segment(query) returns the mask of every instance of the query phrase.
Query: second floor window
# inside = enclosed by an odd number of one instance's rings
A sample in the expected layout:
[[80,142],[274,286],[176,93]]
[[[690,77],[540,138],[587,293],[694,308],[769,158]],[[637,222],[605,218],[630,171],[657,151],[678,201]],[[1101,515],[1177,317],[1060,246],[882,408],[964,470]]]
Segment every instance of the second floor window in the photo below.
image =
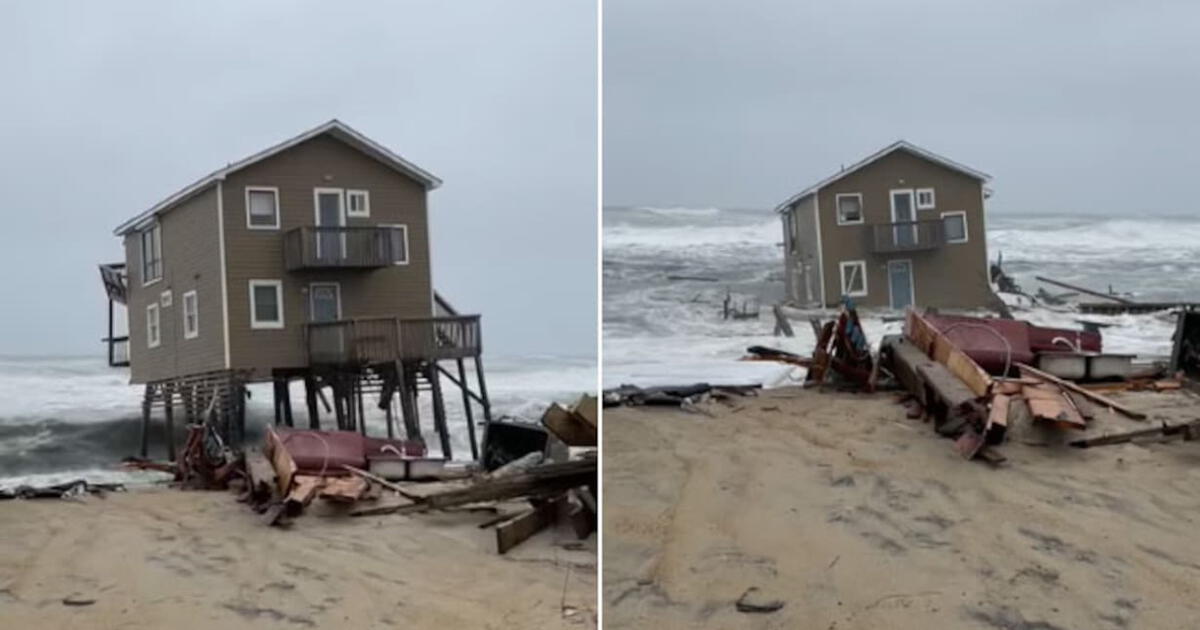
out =
[[365,190],[346,190],[346,214],[350,217],[370,217],[369,193]]
[[837,225],[846,225],[859,224],[863,223],[863,219],[862,198],[861,194],[838,194],[835,199],[837,214]]
[[141,245],[142,279],[144,285],[160,280],[163,272],[161,241],[161,226],[157,223],[152,227],[145,230],[141,233]]
[[183,317],[184,339],[190,339],[195,338],[199,336],[197,291],[193,290],[184,293],[182,298],[183,308]]
[[278,189],[271,187],[246,187],[247,227],[251,229],[278,229],[280,225],[279,218]]
[[158,304],[149,304],[146,309],[147,348],[155,348],[159,346],[161,342],[160,311]]
[[387,231],[388,241],[388,251],[390,255],[390,259],[393,264],[400,265],[408,264],[408,242],[407,227],[404,225],[383,225],[382,227],[391,228]]

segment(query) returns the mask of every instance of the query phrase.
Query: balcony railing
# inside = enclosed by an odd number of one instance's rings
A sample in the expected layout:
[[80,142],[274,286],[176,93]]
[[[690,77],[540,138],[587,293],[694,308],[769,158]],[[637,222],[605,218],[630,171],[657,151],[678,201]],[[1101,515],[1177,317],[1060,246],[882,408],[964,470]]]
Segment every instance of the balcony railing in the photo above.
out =
[[383,317],[359,318],[307,324],[307,339],[309,359],[311,364],[353,364],[390,362],[396,360],[436,360],[478,356],[481,351],[480,319],[478,315],[417,318]]
[[888,253],[933,250],[945,245],[943,222],[939,220],[925,220],[923,221],[886,223],[867,226],[866,235],[868,248],[873,253]]
[[376,268],[390,265],[406,256],[407,252],[403,251],[404,239],[397,236],[395,228],[383,227],[335,227],[305,226],[288,231],[285,235],[285,263],[288,270],[323,268]]

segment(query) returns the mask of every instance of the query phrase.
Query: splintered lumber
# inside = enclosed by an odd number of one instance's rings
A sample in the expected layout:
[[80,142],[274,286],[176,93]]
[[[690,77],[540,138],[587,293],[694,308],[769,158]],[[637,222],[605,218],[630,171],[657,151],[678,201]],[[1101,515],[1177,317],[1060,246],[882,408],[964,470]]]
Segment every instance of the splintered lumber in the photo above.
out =
[[977,397],[962,380],[958,379],[943,365],[932,360],[913,344],[903,338],[889,338],[885,343],[892,357],[892,370],[900,382],[935,419],[935,429],[942,435],[957,436],[965,425],[976,419],[983,420],[979,412],[979,406],[975,404]]
[[1028,403],[1030,411],[1035,419],[1065,423],[1078,429],[1087,426],[1084,418],[1068,397],[1069,392],[1065,392],[1054,385],[1049,383],[1035,385],[1024,385],[1022,394]]
[[991,376],[943,334],[914,310],[910,309],[906,314],[905,335],[910,341],[934,360],[943,365],[956,377],[964,382],[969,389],[977,396],[985,396],[990,392],[993,382]]
[[345,503],[352,503],[360,500],[366,496],[370,489],[368,481],[361,477],[353,476],[351,477],[329,477],[324,479],[320,487],[318,495],[322,499]]
[[1135,420],[1142,420],[1146,418],[1146,414],[1132,409],[1097,393],[1081,387],[1072,382],[1061,379],[1055,376],[1022,363],[1015,364],[1023,375],[1027,373],[1065,389],[1078,394],[1091,401],[1103,407],[1115,410]]
[[497,552],[502,555],[512,548],[531,537],[554,522],[560,507],[561,497],[555,500],[542,502],[529,510],[518,515],[500,524],[495,527],[497,546]]
[[582,414],[564,407],[556,403],[552,403],[542,415],[541,422],[548,430],[569,446],[595,446],[597,442],[597,430],[595,424],[589,424]]
[[384,505],[362,509],[351,513],[355,516],[378,515],[396,513],[405,514],[453,507],[477,502],[502,500],[523,496],[544,496],[574,488],[596,483],[597,461],[593,459],[585,460],[546,464],[519,474],[479,482],[465,488],[428,495],[412,503],[397,505]]

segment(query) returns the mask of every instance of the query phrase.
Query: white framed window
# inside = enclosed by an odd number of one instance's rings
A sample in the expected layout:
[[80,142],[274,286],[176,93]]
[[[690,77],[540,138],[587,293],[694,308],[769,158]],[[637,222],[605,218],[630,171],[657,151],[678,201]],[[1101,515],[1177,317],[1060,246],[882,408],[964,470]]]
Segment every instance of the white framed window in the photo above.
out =
[[255,186],[246,186],[245,191],[245,201],[247,217],[247,228],[261,230],[275,230],[280,228],[279,205],[279,193],[277,187]]
[[861,193],[847,193],[835,195],[835,205],[837,213],[837,225],[855,225],[864,223],[862,197]]
[[140,233],[140,239],[143,287],[149,285],[162,279],[163,273],[161,233],[161,225],[157,222],[152,226],[147,228]]
[[969,239],[967,219],[965,211],[941,212],[941,217],[943,224],[943,232],[946,243],[954,244],[967,243]]
[[917,209],[935,209],[935,192],[933,188],[920,188],[915,190],[916,198],[916,205]]
[[159,301],[161,306],[164,308],[171,307],[173,304],[173,292],[169,289],[161,292]]
[[284,325],[284,315],[282,281],[272,279],[270,280],[249,280],[250,311],[251,329],[282,329]]
[[346,212],[347,216],[364,218],[370,216],[369,190],[352,190],[348,189],[346,192],[346,199],[347,207]]
[[159,346],[161,342],[160,311],[158,303],[151,303],[146,308],[146,316],[147,348],[155,348]]
[[839,263],[842,294],[849,297],[862,297],[868,295],[868,289],[866,273],[867,271],[866,262],[862,260],[856,260],[852,261],[842,261]]
[[182,310],[184,337],[186,339],[193,339],[199,337],[198,311],[197,290],[192,290],[182,294]]
[[409,262],[409,247],[407,226],[403,224],[384,224],[379,227],[389,228],[387,235],[387,250],[394,265],[407,265]]

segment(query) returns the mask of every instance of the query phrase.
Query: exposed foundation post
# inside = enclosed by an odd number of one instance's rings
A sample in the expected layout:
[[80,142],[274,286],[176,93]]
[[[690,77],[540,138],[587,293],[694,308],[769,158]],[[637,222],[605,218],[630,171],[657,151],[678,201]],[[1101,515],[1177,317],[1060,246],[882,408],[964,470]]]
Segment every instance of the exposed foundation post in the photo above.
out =
[[281,402],[283,413],[283,417],[285,424],[289,427],[293,427],[294,423],[290,395],[290,376],[285,376],[281,383]]
[[480,396],[483,402],[482,404],[485,422],[491,422],[492,419],[490,405],[490,399],[488,395],[484,375],[484,370],[481,357],[477,355],[474,358],[477,374],[477,378],[479,385]]
[[470,444],[473,459],[479,461],[479,455],[471,404],[470,393],[468,389],[464,361],[461,357],[456,360],[458,371],[460,387],[463,401],[465,418],[467,425]]
[[387,402],[385,409],[388,439],[395,439],[395,432],[394,423],[395,421],[393,407],[394,396],[389,396]]
[[336,415],[337,430],[345,430],[347,422],[345,408],[343,402],[342,388],[340,375],[334,374],[330,380],[331,390],[333,401],[334,410]]
[[360,375],[355,375],[354,384],[355,402],[357,406],[357,419],[359,431],[361,435],[366,436],[366,421],[364,405],[364,399],[362,381]]
[[401,405],[401,409],[406,431],[407,439],[415,441],[422,441],[419,420],[419,414],[416,402],[416,382],[414,368],[411,364],[397,362],[398,374],[398,383]]
[[279,376],[275,376],[272,381],[273,387],[273,396],[274,424],[277,426],[281,425],[283,420],[282,416],[281,389],[281,382]]
[[167,450],[168,461],[174,462],[176,458],[175,450],[174,421],[173,415],[174,389],[170,384],[162,386],[162,393],[165,422],[165,438]]
[[317,386],[314,378],[310,373],[305,375],[304,380],[306,403],[309,421],[309,428],[315,430],[320,430],[319,412],[317,402]]
[[446,461],[452,459],[452,455],[448,427],[445,414],[444,401],[440,385],[440,375],[436,369],[436,363],[430,362],[425,367],[427,378],[431,385],[431,389],[435,426],[439,436],[443,457]]
[[144,391],[144,396],[142,406],[142,419],[141,436],[140,453],[142,458],[148,457],[149,429],[151,412],[152,398],[154,394],[154,386],[151,384],[146,384]]

